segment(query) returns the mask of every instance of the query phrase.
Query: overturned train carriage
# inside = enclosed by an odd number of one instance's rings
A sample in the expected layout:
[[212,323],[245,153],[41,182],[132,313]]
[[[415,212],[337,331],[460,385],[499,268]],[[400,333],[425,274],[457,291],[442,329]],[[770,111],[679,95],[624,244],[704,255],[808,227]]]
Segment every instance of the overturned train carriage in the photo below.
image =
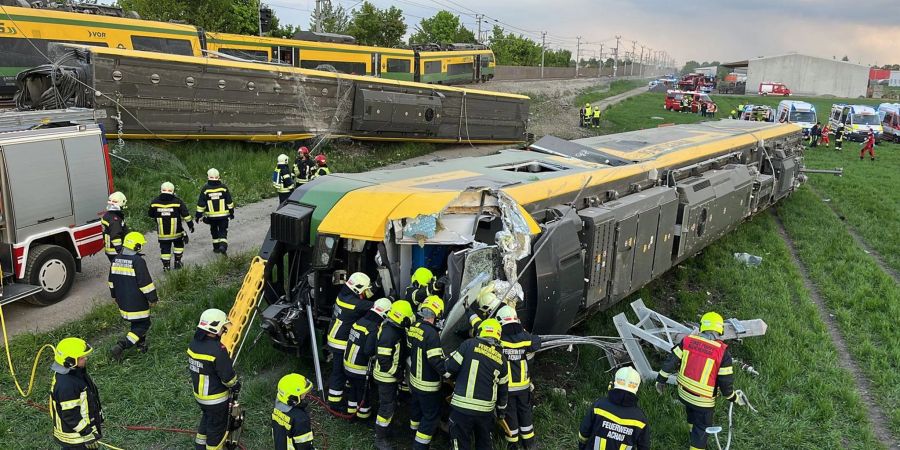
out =
[[[281,348],[299,349],[313,319],[306,318],[305,304],[320,322],[327,322],[338,290],[349,274],[359,270],[371,275],[383,293],[403,293],[414,269],[422,265],[448,277],[446,338],[452,340],[466,304],[487,280],[518,281],[521,287],[516,307],[525,325],[538,333],[562,333],[594,311],[606,309],[735,228],[739,223],[792,193],[803,180],[800,127],[789,125],[734,121],[720,121],[639,131],[572,141],[546,137],[532,145],[530,151],[511,150],[488,156],[448,160],[405,169],[330,175],[301,187],[272,215],[270,231],[253,266],[259,277],[248,277],[268,304],[263,314],[263,326]],[[240,323],[241,310],[238,306],[232,313]]]
[[270,64],[235,61],[221,58],[185,56],[68,44],[50,44],[50,53],[57,65],[44,66],[21,73],[18,78],[17,107],[24,109],[47,109],[65,106],[78,106],[105,110],[108,118],[104,124],[108,133],[128,139],[184,138],[283,141],[309,138],[318,135],[374,140],[402,140],[440,142],[511,143],[525,141],[529,99],[525,96],[335,73]]

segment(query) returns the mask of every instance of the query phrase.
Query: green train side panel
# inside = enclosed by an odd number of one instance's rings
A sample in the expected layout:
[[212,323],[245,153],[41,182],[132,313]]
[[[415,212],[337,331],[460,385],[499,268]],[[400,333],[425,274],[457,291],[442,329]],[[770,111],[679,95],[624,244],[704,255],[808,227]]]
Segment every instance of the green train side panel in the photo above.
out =
[[414,81],[414,74],[410,73],[385,72],[384,72],[382,72],[380,76],[385,79],[397,80],[402,81],[407,81],[411,82]]
[[315,243],[317,236],[318,226],[339,200],[347,193],[354,190],[370,186],[372,183],[343,178],[338,175],[330,175],[309,183],[305,188],[305,192],[299,200],[300,203],[315,206],[310,225],[310,242]]

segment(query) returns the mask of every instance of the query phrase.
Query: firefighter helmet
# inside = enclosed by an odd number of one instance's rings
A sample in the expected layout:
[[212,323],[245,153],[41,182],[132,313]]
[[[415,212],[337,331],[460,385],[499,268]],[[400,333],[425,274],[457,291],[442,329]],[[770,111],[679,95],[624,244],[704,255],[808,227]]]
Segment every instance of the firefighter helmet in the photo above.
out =
[[387,315],[389,319],[401,326],[408,326],[414,318],[411,304],[405,300],[398,300],[393,303],[390,310]]
[[501,302],[495,293],[488,291],[480,293],[478,297],[478,306],[480,311],[486,315],[490,315],[500,306]]
[[312,387],[312,383],[302,375],[295,373],[291,373],[282,377],[279,382],[277,388],[277,393],[276,397],[278,401],[289,406],[294,406],[300,402],[307,393],[311,391]]
[[120,191],[116,191],[109,195],[108,200],[108,204],[114,206],[118,207],[120,209],[124,209],[127,203],[127,199],[124,193]]
[[227,315],[224,311],[213,308],[204,311],[201,315],[197,328],[210,333],[217,334],[221,334],[225,326],[230,323],[228,320]]
[[619,369],[615,374],[613,384],[613,389],[619,389],[636,394],[639,388],[641,381],[640,374],[635,369],[630,366],[626,366]]
[[167,181],[162,183],[160,188],[160,192],[162,193],[166,193],[173,194],[175,190],[175,187],[173,183]]
[[302,146],[297,149],[298,155],[304,156],[308,156],[310,153],[309,149],[305,146]]
[[136,232],[130,232],[125,235],[122,246],[133,251],[140,251],[143,245],[147,242],[145,238],[142,233]]
[[74,337],[63,338],[56,346],[55,349],[54,359],[56,363],[66,368],[71,368],[76,366],[79,358],[86,356],[92,352],[93,348],[82,339]]
[[496,341],[499,341],[501,337],[501,325],[496,319],[490,318],[483,321],[479,326],[479,337],[483,338],[492,339]]
[[382,298],[375,301],[371,310],[373,311],[383,318],[384,318],[392,306],[391,300],[387,298]]
[[325,155],[324,154],[320,154],[315,157],[315,161],[317,165],[321,166],[325,166],[327,164],[327,160]]
[[353,292],[358,295],[364,296],[367,298],[372,296],[371,283],[369,276],[361,272],[354,272],[348,279],[345,284]]
[[434,315],[435,317],[439,317],[442,315],[444,308],[444,303],[440,296],[432,295],[427,297],[424,301],[419,307],[419,311],[426,309],[430,310]]
[[416,283],[420,286],[427,286],[431,281],[434,277],[433,273],[427,268],[423,267],[420,267],[416,269],[411,278],[411,281]]
[[279,154],[277,158],[277,164],[288,164],[289,159],[287,155],[283,154]]
[[707,312],[702,316],[700,326],[700,332],[713,331],[721,335],[724,333],[724,321],[723,317],[719,314],[715,312]]
[[220,174],[218,170],[214,168],[210,168],[207,172],[208,181],[209,180],[219,180],[220,178]]
[[497,320],[503,325],[510,323],[519,323],[519,319],[516,311],[513,307],[508,305],[504,305],[497,311],[496,316]]

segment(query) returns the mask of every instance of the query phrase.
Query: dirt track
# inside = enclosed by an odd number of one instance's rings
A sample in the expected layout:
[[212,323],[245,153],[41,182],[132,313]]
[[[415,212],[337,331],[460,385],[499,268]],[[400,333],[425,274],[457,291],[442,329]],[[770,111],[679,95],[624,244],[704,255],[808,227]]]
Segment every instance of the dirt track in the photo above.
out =
[[[98,304],[112,302],[106,284],[109,261],[101,254],[84,259],[82,273],[78,274],[75,284],[67,299],[47,307],[38,307],[22,302],[7,305],[4,309],[9,334],[13,336],[25,332],[42,332],[79,318],[91,311]],[[576,122],[578,106],[573,104],[578,92],[588,87],[609,84],[609,79],[581,79],[576,80],[518,81],[491,82],[478,87],[482,89],[527,94],[534,97],[530,130],[538,137],[549,134],[569,139],[584,137]],[[268,229],[269,213],[275,209],[277,199],[272,198],[249,205],[239,205],[229,229],[229,253],[236,254],[257,249]],[[388,166],[392,168],[407,167],[431,161],[461,157],[487,155],[512,146],[506,145],[456,145],[443,147],[433,153]],[[211,252],[211,240],[207,225],[198,224],[196,233],[190,235],[190,244],[185,247],[185,265],[203,264],[220,256]],[[148,246],[144,250],[154,278],[158,280],[162,275],[155,233],[147,233]],[[643,92],[643,88],[599,102],[603,108],[628,96]]]

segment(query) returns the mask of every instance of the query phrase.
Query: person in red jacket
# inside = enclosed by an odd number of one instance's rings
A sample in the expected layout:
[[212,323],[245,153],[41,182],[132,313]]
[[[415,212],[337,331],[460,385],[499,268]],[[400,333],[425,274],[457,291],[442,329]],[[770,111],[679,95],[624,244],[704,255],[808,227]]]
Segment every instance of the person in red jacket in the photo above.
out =
[[871,158],[871,162],[875,160],[875,153],[874,149],[875,141],[875,136],[873,131],[870,127],[866,140],[864,142],[860,152],[860,160],[864,160],[864,155],[868,152]]

